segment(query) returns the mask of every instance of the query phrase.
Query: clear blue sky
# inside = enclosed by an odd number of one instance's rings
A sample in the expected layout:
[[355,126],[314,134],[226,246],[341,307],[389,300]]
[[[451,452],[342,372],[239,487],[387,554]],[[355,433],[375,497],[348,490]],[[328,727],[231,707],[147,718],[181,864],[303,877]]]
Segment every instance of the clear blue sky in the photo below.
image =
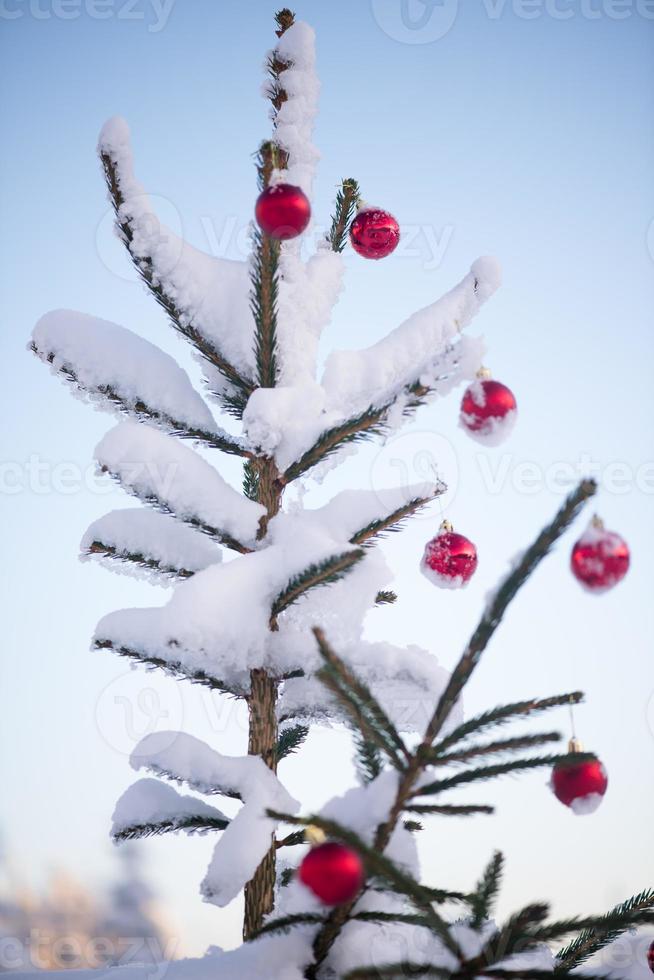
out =
[[[415,239],[381,264],[349,256],[347,286],[324,346],[363,347],[451,286],[480,254],[495,253],[504,265],[505,282],[477,322],[490,344],[489,365],[517,394],[521,413],[514,435],[502,448],[483,452],[456,429],[457,397],[424,411],[396,444],[369,448],[333,474],[314,500],[345,486],[378,486],[397,477],[402,459],[412,475],[425,449],[446,460],[444,476],[458,488],[447,515],[479,545],[479,573],[466,593],[438,592],[416,572],[423,546],[439,517],[418,520],[384,547],[397,574],[398,607],[372,613],[369,634],[427,646],[448,666],[454,662],[496,577],[560,504],[556,465],[576,466],[584,454],[599,466],[605,484],[597,509],[632,544],[633,568],[621,587],[601,598],[584,595],[568,573],[569,536],[518,598],[468,692],[470,711],[507,699],[584,688],[589,702],[578,714],[579,735],[606,761],[610,790],[596,815],[577,819],[552,799],[542,773],[488,789],[484,797],[501,805],[498,816],[474,823],[432,824],[422,841],[426,873],[435,884],[468,888],[495,845],[509,855],[504,906],[549,896],[560,913],[599,909],[651,883],[654,746],[652,568],[652,264],[647,231],[654,215],[653,22],[634,1],[621,20],[608,0],[523,7],[514,1],[407,5],[414,27],[403,25],[399,0],[321,3],[306,0],[297,13],[317,28],[322,97],[316,140],[323,154],[313,202],[317,220],[326,220],[338,179],[355,175],[367,200],[388,207]],[[114,800],[132,780],[125,747],[155,709],[229,753],[243,750],[242,717],[167,679],[134,674],[109,655],[87,652],[99,616],[117,607],[164,601],[146,585],[77,563],[77,542],[90,521],[125,500],[79,480],[62,462],[87,475],[94,446],[111,422],[79,404],[24,350],[31,328],[41,313],[56,307],[79,308],[133,328],[190,363],[156,307],[142,291],[112,238],[94,144],[104,118],[120,112],[131,124],[139,174],[171,220],[199,247],[238,254],[238,233],[249,221],[256,189],[250,155],[267,131],[266,105],[259,95],[263,54],[271,45],[273,4],[177,0],[163,15],[150,3],[110,2],[100,20],[91,0],[61,8],[49,0],[4,0],[0,7],[2,149],[0,153],[3,410],[3,605],[0,826],[18,870],[35,883],[53,866],[65,866],[91,884],[113,868],[107,833]],[[202,906],[197,892],[212,842],[171,838],[142,844],[184,953],[235,942],[237,914]],[[285,764],[284,776],[309,807],[345,785],[342,734],[313,735],[304,758]]]

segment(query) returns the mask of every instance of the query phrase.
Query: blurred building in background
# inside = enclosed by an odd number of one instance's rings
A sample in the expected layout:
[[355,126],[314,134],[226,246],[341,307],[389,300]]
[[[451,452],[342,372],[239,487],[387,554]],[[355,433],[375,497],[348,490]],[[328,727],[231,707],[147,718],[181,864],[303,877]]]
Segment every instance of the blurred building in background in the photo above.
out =
[[0,851],[0,972],[14,972],[20,970],[57,970],[91,968],[133,963],[155,963],[175,957],[175,940],[162,915],[154,895],[144,879],[136,848],[124,844],[118,852],[120,863],[116,884],[101,891],[92,891],[64,872],[54,873],[42,894],[29,889],[11,869],[8,859]]

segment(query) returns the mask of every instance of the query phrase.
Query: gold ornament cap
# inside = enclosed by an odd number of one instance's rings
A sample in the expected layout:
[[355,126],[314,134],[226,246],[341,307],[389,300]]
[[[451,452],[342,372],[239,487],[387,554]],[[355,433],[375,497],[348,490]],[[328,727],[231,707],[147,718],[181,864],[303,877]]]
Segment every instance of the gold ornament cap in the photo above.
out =
[[580,740],[573,736],[568,743],[568,753],[579,753],[583,751],[583,744]]
[[327,839],[325,832],[320,828],[314,825],[308,825],[304,831],[307,842],[313,847],[315,847],[325,843]]
[[452,524],[449,520],[445,519],[440,523],[439,532],[446,533],[451,533],[454,529]]
[[596,514],[594,514],[591,520],[591,524],[593,528],[599,531],[605,530],[605,525],[603,520]]
[[482,380],[487,380],[491,379],[492,375],[491,370],[484,366],[481,366],[476,373],[477,379]]

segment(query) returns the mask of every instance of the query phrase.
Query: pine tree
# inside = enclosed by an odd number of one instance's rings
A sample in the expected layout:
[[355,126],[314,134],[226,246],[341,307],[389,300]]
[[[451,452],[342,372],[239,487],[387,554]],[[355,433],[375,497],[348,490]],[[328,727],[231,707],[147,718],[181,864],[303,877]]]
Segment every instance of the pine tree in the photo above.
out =
[[[249,716],[248,756],[234,759],[184,733],[149,734],[136,748],[132,763],[151,774],[132,785],[117,804],[112,835],[118,841],[177,831],[214,834],[218,842],[201,890],[205,900],[223,906],[245,891],[244,945],[212,962],[215,977],[356,978],[423,976],[542,978],[569,972],[626,929],[654,919],[654,892],[645,891],[603,917],[549,922],[547,904],[530,904],[498,927],[491,920],[504,860],[496,853],[469,894],[420,883],[412,838],[430,818],[492,813],[488,802],[460,805],[449,791],[531,769],[594,759],[592,753],[546,751],[561,736],[551,730],[497,738],[499,727],[582,699],[579,692],[497,706],[463,721],[459,698],[513,598],[597,488],[583,480],[499,584],[451,675],[444,674],[428,653],[360,639],[365,612],[394,601],[389,572],[374,544],[444,492],[441,483],[387,492],[345,491],[317,510],[283,510],[287,487],[340,463],[356,443],[384,436],[479,369],[481,344],[463,332],[500,282],[497,262],[479,258],[457,286],[367,350],[332,353],[317,381],[317,344],[341,288],[347,231],[361,201],[358,183],[349,177],[339,187],[329,231],[306,262],[297,239],[282,243],[254,227],[248,263],[207,256],[161,228],[134,171],[127,124],[114,118],[102,128],[98,148],[118,231],[140,278],[198,361],[208,398],[222,411],[227,428],[219,427],[208,404],[173,358],[123,327],[78,313],[60,311],[43,316],[34,330],[31,349],[79,392],[121,419],[95,449],[99,468],[147,507],[112,512],[89,527],[82,544],[84,555],[176,583],[167,606],[110,613],[98,624],[94,646],[247,703]],[[310,140],[317,98],[313,32],[287,9],[276,14],[277,42],[267,61],[273,134],[256,151],[259,190],[283,181],[309,192],[317,154]],[[362,783],[315,814],[302,815],[277,774],[282,759],[300,750],[311,725],[323,720],[342,721],[352,729]],[[277,872],[277,851],[304,845],[307,826],[352,849],[363,860],[366,881],[352,899],[328,910],[291,874]],[[394,716],[392,685],[406,696],[431,700],[434,712],[423,731]],[[229,486],[212,463],[221,452],[243,461],[242,494]],[[235,798],[243,804],[234,818],[171,785],[184,784],[197,794]],[[554,961],[542,947],[575,935]],[[421,949],[421,959],[393,951]]]

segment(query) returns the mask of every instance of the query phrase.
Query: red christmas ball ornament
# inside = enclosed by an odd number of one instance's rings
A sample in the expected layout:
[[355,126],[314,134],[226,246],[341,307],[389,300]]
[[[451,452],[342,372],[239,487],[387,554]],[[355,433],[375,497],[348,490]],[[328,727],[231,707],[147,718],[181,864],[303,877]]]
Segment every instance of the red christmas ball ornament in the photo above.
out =
[[571,569],[576,578],[588,591],[598,593],[609,590],[620,582],[627,572],[630,564],[630,553],[626,542],[616,533],[606,529],[601,519],[595,516],[580,539],[574,544],[571,555]]
[[381,259],[392,253],[399,243],[400,231],[398,222],[389,212],[376,208],[368,207],[360,210],[354,219],[350,227],[349,234],[352,246],[357,253],[365,258],[372,259]]
[[475,572],[478,562],[476,547],[468,538],[455,532],[449,521],[443,521],[437,535],[427,543],[421,563],[421,571],[432,583],[442,588],[454,589],[464,587]]
[[307,887],[326,905],[334,906],[353,900],[358,894],[364,883],[364,871],[362,861],[356,852],[342,844],[334,842],[326,842],[313,847],[304,858],[299,869],[299,880]]
[[649,947],[647,955],[647,960],[649,968],[654,974],[654,940]]
[[475,381],[466,390],[463,396],[460,412],[460,424],[472,438],[487,445],[498,445],[508,437],[514,426],[517,416],[517,402],[511,390],[506,386],[490,378],[490,373],[485,369],[481,369]]
[[269,237],[279,240],[287,240],[299,236],[308,226],[311,216],[311,206],[308,198],[298,186],[280,183],[266,187],[258,197],[255,208],[255,214],[257,222],[261,228]]
[[[551,787],[558,800],[570,808],[578,815],[593,813],[600,804],[607,788],[608,778],[605,768],[598,759],[579,763],[562,761],[553,768],[551,779]],[[582,746],[576,739],[572,739],[568,747],[570,752],[581,752]]]

